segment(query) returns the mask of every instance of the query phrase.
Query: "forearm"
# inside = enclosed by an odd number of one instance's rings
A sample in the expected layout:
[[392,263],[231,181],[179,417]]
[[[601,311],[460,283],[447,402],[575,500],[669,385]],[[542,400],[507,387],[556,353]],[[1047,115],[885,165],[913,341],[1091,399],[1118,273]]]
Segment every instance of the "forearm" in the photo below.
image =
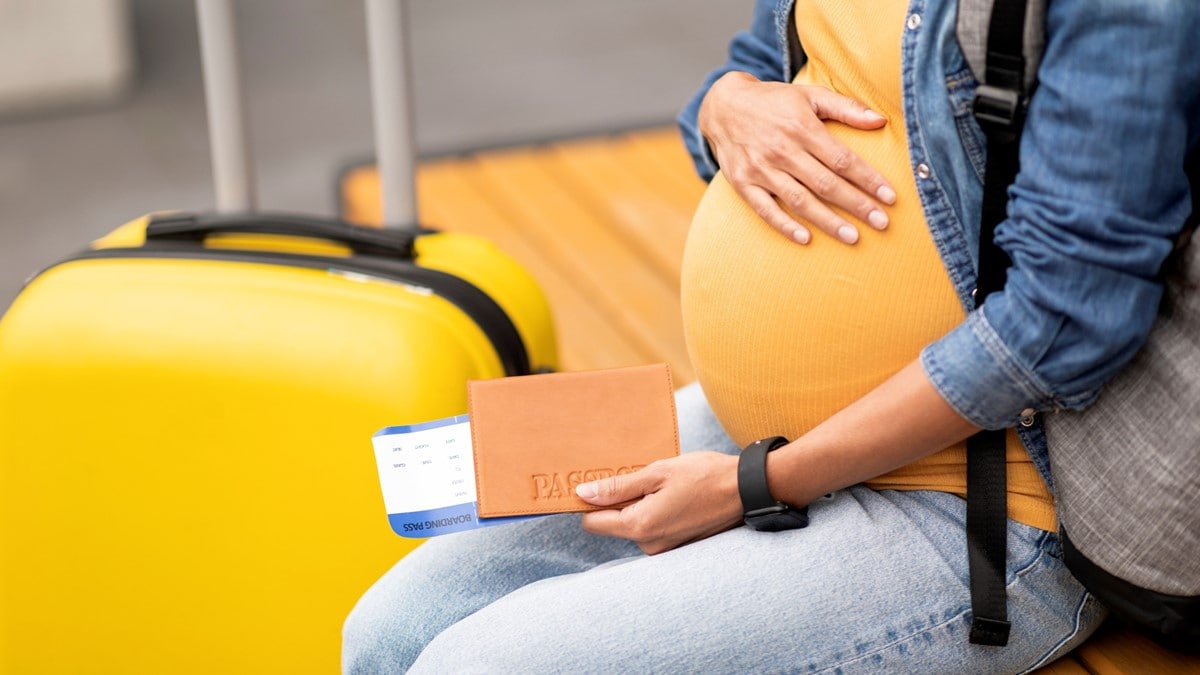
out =
[[875,389],[788,445],[768,454],[767,472],[769,489],[776,499],[791,504],[808,504],[822,495],[873,478],[943,449],[970,436],[980,429],[954,411],[935,389],[918,362],[914,361]]
[[[824,494],[856,484],[933,453],[971,435],[978,429],[956,413],[933,388],[918,362],[913,362],[880,386],[800,438],[770,453],[767,459],[768,488],[775,499],[794,505],[807,505]],[[580,484],[576,494],[592,505],[613,507],[583,514],[583,527],[594,534],[627,538],[637,543],[642,550],[652,555],[739,525],[742,508],[738,486],[738,457],[720,453],[696,451],[653,463],[639,471]]]

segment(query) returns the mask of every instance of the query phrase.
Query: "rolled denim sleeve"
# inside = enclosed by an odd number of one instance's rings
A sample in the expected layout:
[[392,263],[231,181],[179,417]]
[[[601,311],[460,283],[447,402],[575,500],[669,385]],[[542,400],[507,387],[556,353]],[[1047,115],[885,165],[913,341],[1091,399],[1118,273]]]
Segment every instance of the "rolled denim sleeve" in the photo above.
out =
[[714,82],[726,73],[736,71],[748,73],[763,81],[783,81],[785,67],[776,14],[777,0],[756,0],[753,19],[749,30],[738,32],[730,42],[727,62],[707,75],[700,88],[679,113],[677,120],[685,144],[692,158],[698,174],[705,180],[711,180],[719,167],[698,125],[698,116],[701,102]]
[[1163,292],[1159,272],[1190,209],[1189,189],[1182,165],[1200,134],[1200,63],[1191,46],[1200,31],[1200,4],[1190,0],[1060,0],[1050,3],[1046,19],[1046,50],[1021,143],[1021,170],[1009,192],[1008,217],[997,229],[996,242],[1013,260],[1003,291],[990,295],[984,307],[921,353],[924,369],[946,400],[967,418],[986,429],[1013,426],[1025,411],[1084,408],[1132,357],[1148,336]]

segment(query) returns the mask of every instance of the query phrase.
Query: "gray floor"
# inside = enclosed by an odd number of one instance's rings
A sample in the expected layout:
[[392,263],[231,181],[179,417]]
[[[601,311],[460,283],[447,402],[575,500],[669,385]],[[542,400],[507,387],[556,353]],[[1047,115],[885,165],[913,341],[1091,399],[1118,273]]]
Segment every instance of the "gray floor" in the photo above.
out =
[[[669,122],[708,69],[721,61],[728,38],[748,20],[752,2],[714,0],[410,0],[409,11],[419,151],[425,156]],[[194,14],[190,0],[138,0],[133,3],[139,74],[137,86],[122,103],[95,109],[0,121],[0,310],[8,307],[26,276],[136,215],[162,209],[202,209],[212,203]],[[332,214],[335,169],[348,160],[371,154],[363,11],[359,0],[242,0],[238,12],[261,207]]]

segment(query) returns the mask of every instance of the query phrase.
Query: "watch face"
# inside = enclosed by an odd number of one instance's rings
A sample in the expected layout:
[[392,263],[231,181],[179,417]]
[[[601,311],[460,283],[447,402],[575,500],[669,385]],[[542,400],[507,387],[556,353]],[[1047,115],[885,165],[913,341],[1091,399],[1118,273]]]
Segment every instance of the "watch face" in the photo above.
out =
[[775,532],[806,527],[809,523],[806,511],[802,512],[783,504],[779,504],[775,506],[755,510],[745,515],[745,523],[758,531]]

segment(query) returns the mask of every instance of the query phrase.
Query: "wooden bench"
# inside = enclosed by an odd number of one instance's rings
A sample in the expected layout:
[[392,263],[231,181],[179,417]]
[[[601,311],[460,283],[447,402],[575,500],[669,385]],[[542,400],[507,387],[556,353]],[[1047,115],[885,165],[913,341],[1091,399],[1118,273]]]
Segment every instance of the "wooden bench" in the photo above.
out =
[[[661,129],[484,152],[422,163],[418,177],[418,198],[422,225],[486,236],[519,261],[540,281],[552,306],[559,334],[562,369],[579,370],[658,362],[670,363],[677,383],[683,385],[695,379],[683,340],[678,293],[683,244],[693,211],[706,186],[696,176],[674,129]],[[1108,627],[1073,654],[1040,671],[1060,675],[1081,674],[1200,673],[1200,658],[1185,658],[1162,649],[1135,633]],[[345,218],[373,225],[381,220],[378,179],[372,166],[347,171],[340,186]]]

